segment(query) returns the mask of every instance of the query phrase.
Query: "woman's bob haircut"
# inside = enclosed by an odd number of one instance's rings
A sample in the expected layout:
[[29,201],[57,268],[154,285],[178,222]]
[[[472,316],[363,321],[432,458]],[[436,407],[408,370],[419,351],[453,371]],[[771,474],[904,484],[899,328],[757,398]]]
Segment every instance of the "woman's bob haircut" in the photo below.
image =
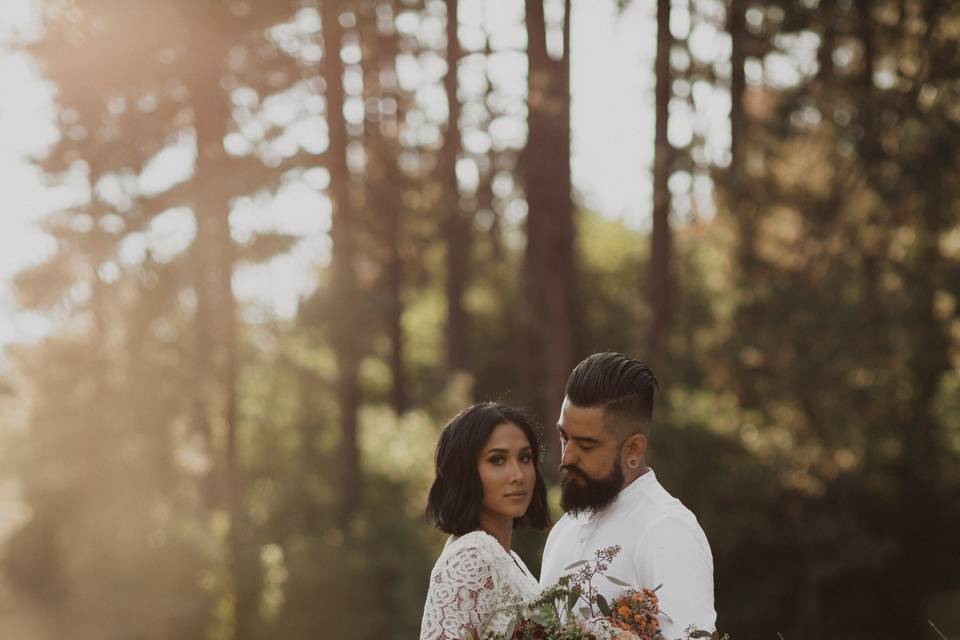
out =
[[498,403],[486,402],[469,407],[450,420],[441,433],[436,450],[436,476],[428,495],[426,515],[436,528],[453,535],[462,535],[481,528],[479,518],[483,500],[483,490],[478,468],[480,454],[495,428],[506,422],[518,427],[526,434],[533,452],[533,463],[535,471],[535,482],[531,503],[523,517],[514,519],[514,527],[529,526],[538,529],[545,529],[550,523],[545,484],[539,469],[540,448],[537,438],[529,420],[520,410]]

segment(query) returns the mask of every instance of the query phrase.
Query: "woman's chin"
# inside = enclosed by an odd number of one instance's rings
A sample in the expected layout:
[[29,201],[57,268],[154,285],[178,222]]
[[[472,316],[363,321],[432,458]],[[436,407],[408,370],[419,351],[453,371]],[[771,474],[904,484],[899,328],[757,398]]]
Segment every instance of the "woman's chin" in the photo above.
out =
[[521,508],[504,508],[498,515],[506,519],[515,519],[524,517],[527,511],[527,508],[519,509]]
[[526,514],[529,508],[529,504],[520,509],[514,509],[511,517],[516,518],[523,518]]

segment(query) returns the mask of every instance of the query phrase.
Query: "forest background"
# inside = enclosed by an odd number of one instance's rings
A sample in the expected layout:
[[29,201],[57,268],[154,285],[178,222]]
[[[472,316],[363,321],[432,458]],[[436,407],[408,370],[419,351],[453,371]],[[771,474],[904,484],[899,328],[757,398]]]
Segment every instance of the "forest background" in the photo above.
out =
[[[713,547],[719,628],[739,640],[751,638],[919,638],[960,637],[960,153],[960,4],[945,0],[232,0],[4,0],[0,48],[4,70],[0,150],[24,158],[47,192],[37,224],[45,243],[3,286],[7,330],[0,377],[0,634],[17,640],[415,638],[429,572],[444,539],[422,517],[436,437],[449,416],[475,400],[499,399],[527,408],[544,428],[545,469],[554,484],[558,444],[553,432],[566,376],[577,360],[596,350],[619,350],[650,362],[661,381],[650,461],[664,485],[696,513]],[[598,79],[625,91],[576,122],[625,121],[618,138],[643,161],[621,163],[610,139],[580,136],[570,117],[591,96],[571,90],[571,67],[601,43],[570,38],[595,11],[626,21],[634,58],[592,59]],[[14,106],[30,89],[50,116],[42,134],[24,141]],[[39,204],[16,199],[20,173],[4,172],[5,220]],[[535,572],[545,534],[525,531],[516,542]],[[0,243],[9,256],[26,245],[11,231]],[[642,109],[627,101],[640,78]],[[33,86],[10,71],[28,69]]]

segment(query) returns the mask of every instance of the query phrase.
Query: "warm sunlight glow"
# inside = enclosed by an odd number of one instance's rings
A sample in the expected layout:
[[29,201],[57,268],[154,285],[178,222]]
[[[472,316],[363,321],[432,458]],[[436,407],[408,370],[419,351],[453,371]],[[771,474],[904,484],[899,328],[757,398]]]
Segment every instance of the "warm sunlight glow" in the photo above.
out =
[[[652,206],[653,74],[656,34],[654,4],[634,1],[621,13],[613,3],[573,2],[572,41],[572,167],[574,186],[583,205],[607,217],[622,218],[635,228],[647,227]],[[7,97],[0,119],[0,181],[10,204],[0,220],[0,345],[36,338],[44,332],[39,322],[15,311],[8,281],[14,273],[45,258],[55,247],[35,224],[45,213],[86,197],[80,190],[47,188],[40,172],[29,164],[56,140],[54,97],[29,55],[14,49],[14,33],[28,37],[39,25],[32,0],[5,2],[0,33],[9,43],[0,43],[0,92]],[[255,230],[272,230],[304,237],[291,253],[264,265],[240,267],[234,285],[240,298],[281,317],[293,317],[299,298],[314,286],[314,267],[328,259],[329,202],[316,191],[327,185],[315,169],[281,187],[274,198],[241,198],[229,219],[238,242]],[[487,1],[460,2],[460,37],[465,53],[483,50],[483,26],[490,31],[493,50],[486,72],[501,94],[523,99],[525,84],[523,13],[520,0],[498,0],[495,8]],[[670,122],[670,141],[685,145],[696,135],[706,140],[704,162],[725,165],[729,152],[729,97],[724,89],[705,85],[693,88],[693,109],[678,100]],[[308,92],[299,87],[265,100],[259,111],[265,123],[288,127],[271,150],[285,157],[300,148],[317,153],[327,147],[326,126]],[[187,248],[195,232],[188,208],[163,213],[144,233],[132,235],[123,245],[119,261],[127,265],[143,258],[147,249],[162,263]],[[154,156],[134,183],[142,194],[158,193],[191,176],[195,159],[195,140],[184,134]],[[671,182],[677,220],[712,215],[712,180],[706,175],[677,174]],[[488,134],[475,130],[464,136],[465,148],[474,153],[523,146],[526,124],[517,115],[501,115],[491,123]],[[443,76],[446,64],[440,56],[399,56],[397,67],[400,86],[411,88]],[[729,55],[729,40],[723,32],[700,24],[691,36],[691,48],[698,57],[720,59]],[[398,32],[414,33],[442,48],[442,25],[433,17],[406,12],[397,17]],[[250,118],[223,141],[228,154],[247,154],[256,146],[263,124]],[[436,84],[426,84],[415,96],[428,121],[442,124],[446,116],[445,95]],[[482,93],[484,67],[477,57],[467,55],[460,69],[462,89],[467,95]],[[303,11],[295,22],[275,28],[272,34],[283,47],[297,46],[296,31],[315,28],[315,12]],[[478,178],[473,160],[462,160],[457,171],[467,193]],[[239,118],[251,113],[249,90],[238,88],[233,94]],[[109,200],[125,198],[120,184],[101,180],[97,193]],[[680,34],[691,29],[689,15],[677,9],[671,28]],[[547,3],[547,22],[557,27],[562,3]],[[509,220],[522,222],[523,202],[511,202],[506,212]],[[438,135],[439,127],[423,126],[418,135],[422,136]],[[562,42],[553,36],[548,43],[554,54]],[[790,66],[785,59],[771,65]]]

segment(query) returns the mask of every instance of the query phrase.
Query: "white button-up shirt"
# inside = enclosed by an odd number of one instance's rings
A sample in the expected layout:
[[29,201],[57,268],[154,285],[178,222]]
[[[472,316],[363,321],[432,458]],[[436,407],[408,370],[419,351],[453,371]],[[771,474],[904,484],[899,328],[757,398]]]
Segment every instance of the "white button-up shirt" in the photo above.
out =
[[[565,514],[550,531],[544,551],[540,583],[541,589],[552,585],[565,573],[564,568],[580,560],[593,560],[595,551],[618,544],[622,549],[604,574],[630,584],[635,588],[656,589],[659,601],[661,630],[667,640],[682,638],[689,625],[711,632],[715,631],[716,615],[714,608],[713,562],[710,546],[694,514],[661,486],[650,469],[621,491],[612,503],[596,514],[582,513],[577,516]],[[627,590],[599,576],[593,579],[593,585],[611,603]]]

